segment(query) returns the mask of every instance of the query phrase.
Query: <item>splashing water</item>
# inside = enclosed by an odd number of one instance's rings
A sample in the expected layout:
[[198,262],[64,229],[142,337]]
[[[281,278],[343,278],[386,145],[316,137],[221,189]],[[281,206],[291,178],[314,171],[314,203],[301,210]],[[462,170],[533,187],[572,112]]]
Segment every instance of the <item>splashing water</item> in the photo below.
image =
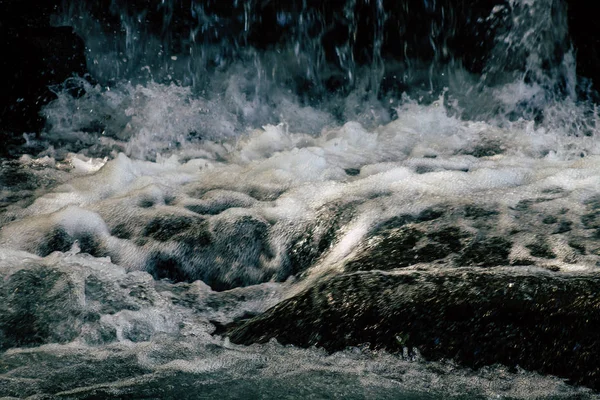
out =
[[[164,0],[152,8],[141,2],[110,1],[96,2],[65,1],[53,23],[72,26],[85,41],[90,77],[74,77],[53,88],[58,98],[43,108],[45,130],[27,137],[21,158],[3,163],[0,217],[0,293],[7,294],[5,319],[0,318],[0,354],[8,384],[0,393],[10,396],[45,394],[73,398],[100,396],[154,395],[170,381],[169,396],[187,397],[173,387],[192,387],[215,396],[227,384],[233,397],[293,391],[295,397],[394,398],[461,398],[468,392],[476,398],[561,398],[594,396],[588,389],[568,386],[557,377],[495,365],[473,370],[449,361],[428,361],[408,345],[396,353],[360,346],[329,354],[318,348],[302,349],[271,342],[246,346],[231,343],[221,330],[280,305],[332,277],[361,272],[399,274],[399,268],[444,275],[444,268],[499,267],[501,277],[527,264],[531,275],[594,273],[599,263],[597,206],[600,184],[600,150],[594,105],[581,99],[564,3],[557,0],[507,0],[476,8],[447,1],[397,2],[378,0],[350,0],[323,4],[310,1],[193,1]],[[464,38],[474,33],[477,38],[471,54]],[[398,332],[400,347],[411,338]],[[21,296],[22,285],[36,287]],[[473,19],[466,23],[458,17],[462,13]],[[82,89],[80,96],[72,96],[74,86]],[[52,372],[59,365],[64,379]]]

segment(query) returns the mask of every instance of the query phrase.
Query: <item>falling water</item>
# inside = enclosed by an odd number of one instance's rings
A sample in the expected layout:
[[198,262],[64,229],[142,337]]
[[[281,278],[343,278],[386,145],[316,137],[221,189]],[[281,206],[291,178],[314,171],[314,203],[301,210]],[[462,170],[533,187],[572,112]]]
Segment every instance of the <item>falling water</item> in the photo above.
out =
[[[92,2],[65,0],[52,19],[54,26],[71,26],[85,43],[88,73],[51,87],[57,98],[43,107],[44,129],[24,134],[25,142],[14,159],[3,163],[0,220],[0,344],[4,396],[88,397],[279,398],[289,393],[294,398],[594,398],[595,378],[561,359],[538,359],[536,351],[512,353],[547,340],[525,340],[507,350],[488,353],[488,345],[519,336],[508,333],[494,339],[496,321],[460,334],[474,348],[455,352],[443,335],[459,331],[460,314],[472,310],[466,305],[440,314],[434,324],[455,318],[447,331],[429,331],[430,325],[408,322],[400,328],[396,317],[422,300],[429,306],[410,318],[429,318],[429,311],[463,293],[473,305],[504,292],[497,309],[519,302],[515,315],[546,291],[531,292],[530,278],[564,282],[570,277],[594,277],[600,261],[597,212],[600,180],[597,114],[587,87],[578,75],[563,0],[450,1],[334,0],[164,0],[157,2],[116,0]],[[578,354],[584,340],[556,331],[565,349],[547,354]],[[475,275],[492,283],[461,291]],[[576,311],[594,295],[569,302]],[[444,298],[434,297],[454,284],[457,289]],[[561,299],[543,304],[551,311]],[[585,386],[567,386],[565,377]],[[511,287],[526,293],[512,298]]]

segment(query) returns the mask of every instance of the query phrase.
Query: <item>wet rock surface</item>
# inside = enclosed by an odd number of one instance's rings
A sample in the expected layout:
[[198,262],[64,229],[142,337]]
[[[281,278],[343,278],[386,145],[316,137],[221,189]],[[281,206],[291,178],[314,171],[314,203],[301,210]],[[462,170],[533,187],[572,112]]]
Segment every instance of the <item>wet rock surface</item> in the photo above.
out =
[[473,204],[458,206],[451,204],[441,204],[415,215],[401,215],[380,223],[358,249],[351,259],[347,260],[344,267],[346,271],[392,270],[422,263],[437,263],[444,267],[479,267],[486,268],[511,265],[536,265],[559,270],[559,265],[584,263],[593,266],[599,266],[596,218],[597,195],[590,195],[577,206],[566,207],[569,193],[561,190],[555,190],[544,197],[520,200],[513,205],[488,204],[484,206]]
[[597,252],[595,214],[597,195],[588,193],[578,202],[565,207],[569,193],[558,189],[547,189],[542,197],[521,199],[512,204],[439,204],[413,214],[403,214],[381,222],[372,231],[339,266],[343,273],[325,274],[309,288],[279,304],[262,315],[237,322],[225,328],[235,343],[261,343],[273,338],[284,344],[322,347],[331,352],[358,345],[400,353],[415,349],[428,360],[453,359],[463,365],[475,368],[498,363],[513,368],[519,367],[568,378],[571,382],[600,388],[600,373],[593,360],[599,356],[600,342],[595,335],[600,323],[597,311],[598,273],[593,270],[600,264]]
[[[352,202],[320,207],[319,217],[289,243],[297,250],[296,262],[306,264],[289,283],[272,282],[216,292],[203,281],[179,282],[171,276],[157,276],[159,270],[128,272],[108,261],[83,254],[86,244],[68,241],[61,252],[51,252],[43,258],[25,253],[8,253],[0,264],[0,338],[3,387],[1,394],[16,397],[45,393],[64,398],[94,398],[118,395],[132,398],[151,397],[159,393],[187,398],[186,390],[201,390],[213,394],[225,385],[232,387],[231,398],[263,388],[276,392],[290,390],[300,396],[309,394],[300,382],[323,375],[322,369],[290,370],[287,389],[277,384],[281,366],[266,367],[273,360],[289,360],[290,348],[285,346],[317,347],[319,361],[330,365],[327,380],[311,388],[321,393],[334,393],[337,386],[345,389],[337,394],[345,398],[392,398],[407,395],[407,387],[389,388],[386,378],[412,380],[405,372],[443,374],[455,383],[457,368],[470,367],[477,376],[506,367],[511,390],[517,386],[512,379],[523,371],[555,375],[576,384],[599,389],[599,371],[595,363],[600,349],[596,333],[600,327],[598,274],[589,268],[597,258],[593,253],[597,196],[588,192],[566,212],[561,206],[565,191],[554,190],[544,198],[525,199],[506,204],[439,204],[380,221],[344,261],[338,272],[311,276],[310,271],[325,260],[341,239],[359,205]],[[161,243],[173,243],[205,249],[214,239],[203,242],[206,216],[174,207],[182,199],[150,197],[151,189],[125,200],[135,205],[137,224],[123,222],[119,235]],[[380,354],[374,359],[381,363],[381,350],[395,358],[366,386],[356,383],[354,374],[338,368],[347,361],[322,361],[320,357],[343,357],[354,348],[368,359],[370,350]],[[219,238],[260,240],[271,227],[242,213],[242,229]],[[570,231],[553,233],[560,219],[572,221]],[[219,220],[233,211],[224,210],[207,216]],[[255,352],[272,351],[269,361],[255,356]],[[256,381],[237,375],[254,373],[262,371]],[[239,220],[226,218],[222,229]],[[44,376],[33,385],[28,383],[35,375]],[[311,282],[303,291],[292,295],[305,282]],[[582,398],[595,398],[580,387]],[[401,373],[397,368],[407,362],[412,363]],[[567,243],[567,254],[555,243]],[[418,390],[414,398],[439,398],[424,396]],[[363,390],[374,390],[377,395],[370,397]],[[529,398],[526,390],[516,398]],[[109,214],[102,214],[111,226]]]
[[537,270],[522,270],[514,268],[490,273],[468,269],[407,271],[395,273],[372,272],[343,274],[318,283],[298,295],[282,302],[265,313],[232,328],[229,333],[233,343],[261,343],[273,338],[284,344],[292,344],[304,347],[317,346],[334,352],[350,346],[364,345],[374,349],[385,349],[392,352],[418,351],[428,360],[453,359],[464,365],[477,368],[498,363],[511,367],[519,367],[569,378],[571,382],[600,388],[600,373],[596,361],[600,353],[600,341],[597,336],[600,320],[596,311],[600,303],[598,274],[554,274]]
[[[0,259],[0,350],[5,351],[12,348],[29,348],[47,344],[64,344],[75,342],[93,346],[105,345],[125,340],[133,343],[149,341],[156,336],[179,333],[192,323],[206,335],[214,330],[208,319],[220,324],[230,323],[234,319],[249,315],[257,315],[280,299],[281,285],[267,284],[225,292],[214,292],[203,282],[173,284],[166,280],[155,281],[151,275],[142,271],[129,273],[107,260],[71,252],[55,252],[43,258],[22,252],[4,253]],[[202,312],[207,317],[198,319],[194,314]]]
[[426,363],[416,354],[395,355],[382,352],[371,352],[366,348],[353,348],[331,355],[319,349],[301,349],[270,342],[264,345],[238,346],[216,333],[215,327],[231,324],[233,320],[262,314],[266,308],[281,301],[285,287],[279,284],[267,284],[217,293],[201,282],[173,284],[165,280],[155,282],[149,274],[140,272],[128,273],[105,260],[94,259],[84,254],[55,253],[43,258],[20,252],[4,252],[0,260],[0,294],[1,298],[0,337],[0,395],[4,398],[84,399],[111,398],[171,398],[194,399],[200,396],[234,399],[253,397],[273,399],[289,396],[293,398],[320,397],[355,399],[432,399],[443,398],[462,399],[468,391],[470,398],[484,399],[495,393],[504,393],[512,398],[528,398],[532,393],[546,399],[595,398],[587,389],[568,387],[558,379],[541,377],[524,371],[511,372],[501,367],[485,368],[475,371],[462,369],[452,362]]
[[105,319],[124,311],[138,311],[145,306],[151,306],[155,301],[156,293],[147,287],[148,277],[143,275],[125,275],[124,271],[113,265],[100,262],[84,263],[75,259],[61,265],[59,253],[55,253],[46,259],[34,258],[24,258],[22,263],[8,266],[6,260],[2,260],[0,271],[1,280],[0,287],[2,301],[0,321],[0,349],[37,346],[48,343],[67,343],[79,338],[89,342],[99,344],[117,340],[117,331],[122,329]]
[[[0,157],[33,154],[0,164],[0,396],[42,398],[379,398],[597,398],[600,385],[598,366],[598,267],[600,263],[600,207],[596,111],[570,102],[594,98],[598,34],[587,6],[564,0],[390,1],[175,1],[119,0],[88,2],[50,0],[36,8],[26,1],[0,1],[0,49],[0,65],[9,78],[0,83]],[[86,61],[100,84],[69,77],[86,73]],[[461,92],[475,105],[461,112]]]

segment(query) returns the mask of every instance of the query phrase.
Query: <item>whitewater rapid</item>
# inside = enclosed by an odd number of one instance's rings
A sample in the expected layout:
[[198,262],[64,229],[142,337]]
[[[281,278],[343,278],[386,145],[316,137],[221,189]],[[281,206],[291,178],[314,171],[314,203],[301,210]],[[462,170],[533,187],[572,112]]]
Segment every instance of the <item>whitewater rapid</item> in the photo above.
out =
[[[72,26],[85,42],[90,76],[72,77],[50,89],[55,98],[40,110],[46,124],[42,131],[22,133],[23,141],[0,163],[0,395],[9,398],[164,398],[525,399],[598,398],[596,350],[598,268],[600,264],[600,153],[597,105],[578,97],[584,92],[576,74],[574,51],[569,45],[566,10],[554,0],[509,0],[476,23],[490,26],[489,56],[478,74],[447,52],[456,27],[443,27],[450,12],[433,4],[428,36],[432,60],[411,59],[407,47],[401,60],[385,52],[390,11],[410,14],[409,9],[386,10],[382,1],[372,2],[373,21],[354,16],[362,2],[351,1],[336,15],[306,8],[278,12],[274,23],[292,37],[264,49],[249,44],[249,32],[268,23],[251,14],[250,2],[236,2],[229,20],[198,2],[188,14],[189,38],[172,21],[173,1],[157,7],[164,36],[146,28],[148,10],[129,9],[117,1],[105,16],[91,4],[72,2],[54,20]],[[343,27],[337,43],[327,43],[329,18]],[[119,32],[107,28],[113,16],[118,20]]]

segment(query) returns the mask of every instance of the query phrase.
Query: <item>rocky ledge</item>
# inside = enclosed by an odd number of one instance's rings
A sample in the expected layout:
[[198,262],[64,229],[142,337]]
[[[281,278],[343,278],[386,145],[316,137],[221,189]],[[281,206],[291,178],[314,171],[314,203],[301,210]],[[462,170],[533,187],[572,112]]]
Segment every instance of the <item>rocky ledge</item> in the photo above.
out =
[[452,270],[429,267],[390,272],[376,271],[345,273],[325,280],[282,302],[265,313],[230,328],[230,337],[234,343],[262,343],[274,338],[283,344],[292,344],[304,347],[317,346],[332,352],[351,346],[364,346],[396,352],[418,352],[428,360],[453,359],[463,365],[476,368],[497,363],[567,378],[573,383],[586,385],[596,389],[600,389],[600,368],[596,360],[600,355],[600,341],[597,333],[600,328],[600,273],[557,273],[530,267],[525,269],[512,267],[490,270],[459,268]]

